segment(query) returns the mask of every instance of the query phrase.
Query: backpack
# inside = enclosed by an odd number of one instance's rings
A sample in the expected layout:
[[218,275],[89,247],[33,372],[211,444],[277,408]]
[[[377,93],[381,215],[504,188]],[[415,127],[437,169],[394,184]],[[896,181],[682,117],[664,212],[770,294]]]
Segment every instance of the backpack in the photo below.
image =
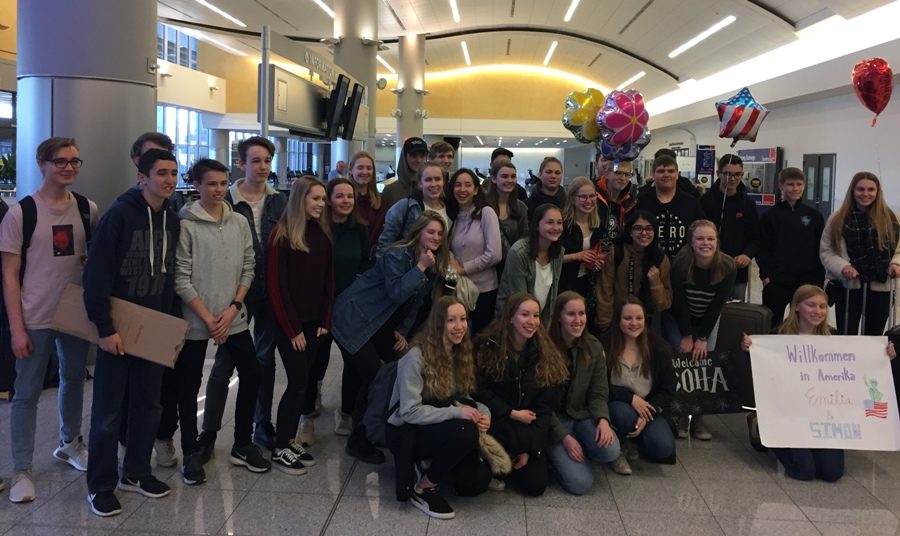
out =
[[387,419],[399,408],[399,401],[391,407],[390,402],[397,376],[398,361],[391,361],[382,365],[379,369],[368,390],[368,404],[362,420],[368,440],[377,446],[386,447],[386,435]]
[[[19,273],[20,285],[24,280],[24,276],[26,265],[26,255],[37,224],[37,209],[35,201],[31,195],[25,197],[19,202],[22,212],[23,231],[20,258],[20,275]],[[84,227],[86,244],[89,246],[91,239],[91,217],[89,200],[85,197],[75,192],[71,192],[76,201],[78,211]]]

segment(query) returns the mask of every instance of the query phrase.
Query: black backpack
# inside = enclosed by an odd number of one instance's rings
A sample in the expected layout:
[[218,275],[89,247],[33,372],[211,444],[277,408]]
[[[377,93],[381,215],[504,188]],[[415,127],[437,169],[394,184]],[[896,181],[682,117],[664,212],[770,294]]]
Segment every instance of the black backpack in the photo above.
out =
[[391,407],[390,402],[397,376],[398,361],[392,361],[382,365],[370,385],[368,392],[368,404],[362,420],[368,440],[377,446],[386,447],[386,435],[387,419],[399,408],[399,401]]

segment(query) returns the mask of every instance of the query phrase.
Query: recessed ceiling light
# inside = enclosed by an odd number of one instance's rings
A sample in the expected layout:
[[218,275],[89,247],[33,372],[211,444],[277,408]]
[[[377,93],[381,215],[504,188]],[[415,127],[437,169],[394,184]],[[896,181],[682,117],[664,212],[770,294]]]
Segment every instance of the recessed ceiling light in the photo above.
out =
[[616,88],[616,90],[620,91],[624,90],[633,84],[633,83],[642,78],[646,75],[646,71],[641,71],[625,81]]
[[376,55],[376,57],[377,61],[383,65],[391,74],[396,74],[396,70],[385,61],[380,55]]
[[580,1],[581,0],[572,0],[572,1],[564,17],[564,22],[570,22],[571,19]]
[[196,0],[196,2],[205,7],[213,11],[238,25],[243,28],[247,28],[247,25],[238,19],[234,17],[228,13],[204,0]]
[[555,50],[558,45],[558,41],[553,41],[550,46],[548,51],[543,62],[544,66],[548,65],[549,62]]
[[316,4],[332,18],[335,18],[335,12],[326,4],[325,4],[323,0],[314,0],[312,1]]
[[460,16],[457,4],[457,0],[449,0],[451,10],[454,22],[459,23],[461,19],[460,20]]
[[736,20],[735,16],[730,15],[675,49],[668,54],[668,58],[674,58],[711,36],[732,23]]
[[480,145],[484,145],[484,143],[482,139],[478,136],[476,134],[476,138]]
[[461,45],[461,46],[466,64],[466,65],[471,65],[470,57],[466,42],[462,40]]

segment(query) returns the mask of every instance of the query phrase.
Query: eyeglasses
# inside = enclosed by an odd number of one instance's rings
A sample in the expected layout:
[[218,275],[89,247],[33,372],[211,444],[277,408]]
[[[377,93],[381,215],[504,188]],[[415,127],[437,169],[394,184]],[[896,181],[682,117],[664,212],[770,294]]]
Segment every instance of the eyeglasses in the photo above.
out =
[[585,195],[576,195],[575,197],[577,201],[584,202],[585,202],[597,199],[595,194],[587,194]]
[[645,226],[637,225],[633,225],[631,228],[631,232],[637,234],[646,233],[650,234],[654,234],[655,230],[653,226],[649,225]]
[[632,172],[618,171],[614,171],[614,175],[621,177],[625,177],[630,178],[634,176],[634,173]]
[[722,176],[726,178],[727,179],[741,179],[745,173],[741,172],[732,173],[728,172],[721,172]]
[[57,158],[53,159],[48,159],[43,161],[53,163],[54,166],[59,169],[65,169],[67,165],[71,165],[72,169],[79,169],[82,165],[84,161],[80,158],[76,158],[69,160],[62,158]]

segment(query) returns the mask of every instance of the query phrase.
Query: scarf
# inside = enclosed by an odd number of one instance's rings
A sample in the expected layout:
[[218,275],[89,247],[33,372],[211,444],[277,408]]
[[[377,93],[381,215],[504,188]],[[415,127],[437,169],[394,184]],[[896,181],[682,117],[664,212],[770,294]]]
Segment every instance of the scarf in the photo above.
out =
[[890,244],[887,250],[879,249],[878,244],[878,236],[875,227],[870,225],[867,212],[854,208],[846,217],[843,225],[842,232],[850,262],[857,270],[864,281],[887,282],[887,270],[896,244]]

